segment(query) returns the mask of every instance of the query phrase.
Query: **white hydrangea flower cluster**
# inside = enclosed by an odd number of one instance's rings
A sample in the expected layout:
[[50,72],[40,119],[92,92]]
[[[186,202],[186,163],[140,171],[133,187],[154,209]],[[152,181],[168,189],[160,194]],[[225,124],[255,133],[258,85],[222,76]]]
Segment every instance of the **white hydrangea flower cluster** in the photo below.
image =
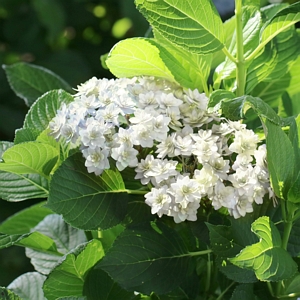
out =
[[135,169],[136,174],[135,179],[148,186],[150,191],[145,194],[145,202],[150,206],[152,214],[172,216],[177,223],[187,220],[195,221],[201,201],[208,202],[217,210],[224,206],[235,219],[253,211],[253,203],[261,204],[266,193],[272,196],[266,162],[266,145],[259,146],[259,137],[242,123],[221,119],[217,112],[207,112],[208,98],[197,90],[184,89],[164,80],[147,77],[109,80],[93,78],[78,87],[74,100],[68,106],[64,104],[50,123],[51,134],[57,139],[63,137],[75,146],[79,146],[86,160],[85,165],[88,171],[99,175],[106,169],[110,168],[109,158],[114,159],[119,172],[128,167]]

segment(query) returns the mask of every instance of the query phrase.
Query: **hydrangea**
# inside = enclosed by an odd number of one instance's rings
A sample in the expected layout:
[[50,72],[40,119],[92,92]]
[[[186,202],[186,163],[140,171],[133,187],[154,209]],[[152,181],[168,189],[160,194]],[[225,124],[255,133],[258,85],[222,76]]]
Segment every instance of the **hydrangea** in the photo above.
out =
[[88,172],[101,175],[103,171],[110,168],[112,163],[121,171],[127,168],[133,168],[136,174],[135,179],[150,189],[145,194],[145,203],[151,207],[151,212],[159,217],[166,215],[174,218],[176,223],[187,220],[196,221],[198,209],[201,205],[213,207],[215,209],[225,208],[235,219],[253,211],[253,203],[261,204],[265,195],[272,196],[266,160],[266,146],[260,143],[258,136],[244,124],[224,119],[216,112],[207,111],[208,98],[197,90],[186,89],[164,80],[147,77],[112,79],[113,80],[93,78],[79,86],[73,102],[68,105],[63,104],[55,117],[50,123],[51,134],[58,140],[61,136],[74,147],[78,146],[83,155]]

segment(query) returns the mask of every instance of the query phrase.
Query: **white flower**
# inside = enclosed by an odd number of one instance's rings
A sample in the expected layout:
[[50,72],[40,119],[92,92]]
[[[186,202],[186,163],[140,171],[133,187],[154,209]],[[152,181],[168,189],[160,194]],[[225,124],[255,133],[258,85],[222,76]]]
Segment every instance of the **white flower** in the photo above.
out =
[[151,178],[151,176],[144,175],[148,172],[146,171],[152,170],[153,166],[154,159],[153,155],[147,155],[145,159],[141,159],[141,160],[138,164],[137,168],[135,168],[135,172],[137,173],[135,177],[135,179],[140,179],[142,184],[145,185],[149,183]]
[[168,189],[167,185],[159,188],[152,188],[150,192],[145,195],[146,200],[144,201],[147,205],[151,206],[151,213],[153,214],[157,214],[160,218],[164,214],[168,214],[169,208],[172,201],[171,195],[168,194]]
[[61,131],[60,133],[62,126],[66,123],[66,119],[67,117],[69,112],[67,107],[65,103],[63,103],[61,107],[57,112],[56,116],[49,122],[50,133],[55,139],[59,139],[60,135],[61,137]]
[[154,184],[160,183],[161,181],[170,179],[168,178],[170,177],[179,175],[176,169],[177,162],[175,161],[164,159],[165,160],[155,159],[152,163],[150,168],[144,173],[145,177],[150,177]]
[[167,134],[169,130],[168,124],[169,124],[171,120],[169,117],[161,115],[158,116],[152,119],[152,130],[151,135],[153,139],[160,142],[166,139],[167,138]]
[[133,143],[136,145],[140,145],[145,148],[151,148],[153,145],[152,131],[152,127],[141,124],[137,125],[134,125],[131,127],[133,131]]
[[193,177],[196,181],[198,185],[198,189],[204,197],[207,194],[212,194],[213,190],[213,187],[217,182],[219,178],[215,173],[212,167],[208,164],[204,164],[201,170],[195,170],[194,173],[194,177]]
[[247,212],[248,213],[249,213],[253,212],[253,208],[252,204],[253,200],[252,198],[246,195],[243,195],[238,197],[236,205],[232,208],[229,208],[228,210],[230,214],[231,215],[236,219],[242,216],[245,216]]
[[213,207],[217,210],[223,207],[229,208],[233,208],[236,202],[236,197],[235,190],[234,188],[230,186],[226,186],[220,181],[218,181],[215,186],[213,195],[211,197]]
[[185,177],[178,177],[175,183],[172,183],[171,186],[170,193],[174,196],[175,202],[176,203],[180,203],[181,207],[185,209],[187,206],[189,202],[199,201],[200,197],[201,199],[201,194],[198,188],[197,180],[191,179],[187,176],[183,176]]
[[115,161],[116,159],[116,165],[119,171],[123,170],[127,167],[135,167],[138,165],[138,161],[136,156],[138,153],[137,149],[132,148],[124,146],[126,145],[121,145],[120,147],[116,148],[112,148],[111,156]]
[[107,149],[95,148],[94,149],[90,148],[87,148],[82,150],[82,152],[85,158],[86,158],[85,165],[86,166],[89,173],[95,172],[95,175],[100,175],[105,169],[109,169],[110,167],[108,159],[108,153],[109,153]]
[[83,145],[92,148],[100,147],[104,147],[105,140],[104,133],[106,132],[106,128],[105,124],[103,120],[99,121],[92,119],[94,118],[89,118],[86,123],[86,128],[83,128],[79,130],[79,134],[81,138]]
[[244,129],[244,130],[235,132],[235,135],[233,143],[229,146],[229,149],[233,152],[240,154],[250,155],[254,155],[254,151],[256,150],[257,144],[259,140],[258,136],[251,130]]
[[179,223],[185,221],[185,220],[192,221],[196,221],[197,219],[197,211],[200,206],[200,202],[199,201],[195,201],[193,202],[189,202],[186,207],[183,207],[180,203],[176,203],[171,207],[173,208],[169,211],[168,215],[173,217],[175,223]]
[[156,153],[158,153],[157,157],[160,158],[164,158],[165,156],[174,157],[175,155],[175,146],[174,142],[175,138],[175,133],[170,134],[172,135],[168,135],[166,139],[159,144],[158,143]]

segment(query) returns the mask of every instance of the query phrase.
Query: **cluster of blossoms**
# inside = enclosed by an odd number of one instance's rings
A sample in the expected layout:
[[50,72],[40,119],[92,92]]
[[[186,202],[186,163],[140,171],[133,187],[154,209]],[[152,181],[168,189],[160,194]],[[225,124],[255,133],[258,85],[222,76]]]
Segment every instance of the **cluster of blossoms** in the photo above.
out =
[[135,169],[136,174],[135,179],[140,180],[141,184],[149,187],[149,192],[145,194],[145,202],[150,206],[153,214],[172,216],[177,223],[186,220],[196,221],[197,211],[202,201],[211,205],[217,210],[222,207],[227,208],[230,215],[237,218],[253,211],[253,203],[261,204],[266,193],[272,194],[266,162],[266,145],[259,145],[259,137],[242,123],[222,119],[217,112],[207,110],[208,98],[197,90],[184,89],[172,83],[148,77],[110,80],[93,78],[77,88],[77,92],[72,103],[62,106],[50,124],[51,134],[57,139],[62,137],[75,146],[80,146],[88,172],[98,175],[110,167],[109,157],[115,160],[116,167],[121,171],[128,167]]

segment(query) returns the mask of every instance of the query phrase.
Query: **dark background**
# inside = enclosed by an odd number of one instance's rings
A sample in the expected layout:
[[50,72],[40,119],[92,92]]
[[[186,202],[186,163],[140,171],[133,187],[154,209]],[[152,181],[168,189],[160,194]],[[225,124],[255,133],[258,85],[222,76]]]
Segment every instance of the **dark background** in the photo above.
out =
[[[9,65],[18,62],[26,62],[45,67],[59,75],[68,82],[71,86],[75,87],[93,76],[112,78],[111,74],[101,66],[100,56],[107,53],[120,39],[137,36],[144,36],[149,28],[148,24],[135,8],[133,0],[24,0],[0,0],[0,64]],[[9,86],[4,72],[1,67],[0,72],[0,140],[13,141],[15,129],[22,127],[23,120],[28,108],[21,99],[14,95]],[[25,272],[33,270],[28,259],[24,256],[24,248],[11,247],[0,251],[0,286],[6,286],[14,279]],[[11,203],[0,199],[0,223],[16,212],[38,202],[38,200],[34,200],[15,203]],[[234,0],[214,0],[224,20],[233,14]]]

